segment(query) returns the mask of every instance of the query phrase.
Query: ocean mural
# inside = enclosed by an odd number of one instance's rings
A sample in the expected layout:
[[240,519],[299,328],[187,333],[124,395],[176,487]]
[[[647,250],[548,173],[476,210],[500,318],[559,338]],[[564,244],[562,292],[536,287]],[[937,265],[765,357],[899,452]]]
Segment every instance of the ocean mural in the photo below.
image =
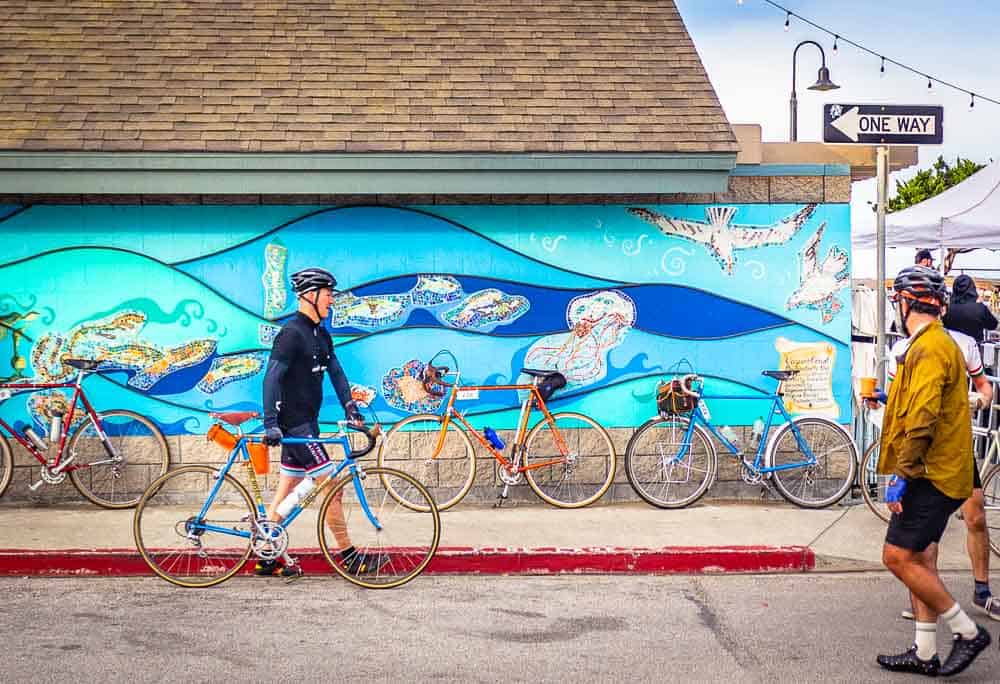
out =
[[[759,398],[775,388],[759,371],[793,366],[825,374],[794,386],[794,409],[850,421],[849,207],[841,204],[709,205],[444,205],[401,207],[203,206],[0,206],[0,236],[9,247],[0,258],[0,380],[64,381],[74,375],[64,360],[78,357],[103,359],[102,372],[86,379],[88,394],[97,408],[128,408],[149,416],[169,434],[201,434],[211,422],[209,411],[260,409],[263,373],[275,334],[296,308],[288,275],[311,264],[334,271],[342,290],[327,322],[354,393],[387,424],[440,406],[441,398],[423,388],[419,371],[441,349],[451,353],[466,384],[528,383],[522,367],[562,371],[569,383],[552,398],[553,409],[586,411],[608,427],[636,426],[655,412],[655,384],[682,359],[704,375],[708,392]],[[507,430],[516,423],[519,394],[509,389],[464,398],[458,406],[476,424]],[[67,401],[61,392],[18,393],[0,405],[0,415],[13,424],[45,421]],[[766,403],[731,401],[711,406],[713,419],[730,424],[751,424]],[[343,417],[331,387],[320,419],[328,424]]]

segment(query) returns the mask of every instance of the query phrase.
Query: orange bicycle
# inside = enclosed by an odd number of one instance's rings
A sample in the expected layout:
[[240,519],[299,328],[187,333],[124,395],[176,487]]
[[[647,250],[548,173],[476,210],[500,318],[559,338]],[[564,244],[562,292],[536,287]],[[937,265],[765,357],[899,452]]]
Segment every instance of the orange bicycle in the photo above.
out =
[[[555,391],[567,384],[564,376],[554,371],[525,368],[520,372],[533,378],[532,384],[494,385],[461,385],[457,361],[449,351],[440,351],[424,367],[420,379],[427,394],[442,399],[440,412],[413,415],[395,424],[384,437],[377,458],[378,465],[404,471],[421,481],[433,494],[440,510],[448,509],[463,499],[476,481],[476,458],[470,433],[496,460],[495,481],[480,477],[478,484],[503,487],[495,506],[500,506],[508,498],[510,486],[519,484],[523,475],[531,489],[545,502],[560,508],[580,508],[597,501],[610,487],[615,473],[615,451],[608,432],[592,418],[576,412],[550,413],[546,403]],[[519,391],[523,396],[515,435],[507,457],[503,439],[488,427],[480,434],[454,406],[456,399],[477,398],[480,391]],[[392,490],[387,483],[390,494],[402,504],[415,510],[422,510],[420,502],[407,500],[405,493]],[[543,414],[541,420],[528,430],[528,420],[535,407]],[[433,362],[442,354],[450,357],[454,366],[435,366]]]

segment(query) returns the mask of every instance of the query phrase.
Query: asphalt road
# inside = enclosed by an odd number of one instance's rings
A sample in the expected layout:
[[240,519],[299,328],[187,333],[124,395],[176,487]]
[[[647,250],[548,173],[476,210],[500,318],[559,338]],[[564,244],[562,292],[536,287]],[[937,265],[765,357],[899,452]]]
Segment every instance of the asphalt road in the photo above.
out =
[[[181,590],[154,579],[0,578],[0,670],[3,682],[304,682],[459,681],[463,682],[668,681],[701,682],[902,682],[913,678],[882,672],[873,660],[877,652],[905,650],[913,639],[912,624],[897,617],[905,599],[897,583],[884,573],[710,577],[586,576],[497,578],[477,577],[422,578],[396,591],[366,591],[329,577],[307,578],[289,585],[278,579],[240,578],[208,590]],[[994,682],[1000,679],[1000,653],[994,644],[958,681]],[[966,603],[972,587],[968,573],[953,573],[945,578]],[[951,646],[943,628],[938,638],[943,657]],[[1000,624],[991,623],[990,632],[1000,636]]]

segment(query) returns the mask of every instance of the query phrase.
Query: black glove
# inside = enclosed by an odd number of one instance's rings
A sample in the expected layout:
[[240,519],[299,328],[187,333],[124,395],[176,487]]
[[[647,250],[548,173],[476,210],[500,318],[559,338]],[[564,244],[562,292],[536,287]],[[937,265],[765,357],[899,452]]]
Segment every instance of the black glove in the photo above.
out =
[[280,446],[283,435],[281,429],[276,426],[266,428],[264,442],[267,446]]
[[364,425],[364,418],[358,406],[354,401],[350,401],[344,407],[346,419],[352,424],[358,426]]

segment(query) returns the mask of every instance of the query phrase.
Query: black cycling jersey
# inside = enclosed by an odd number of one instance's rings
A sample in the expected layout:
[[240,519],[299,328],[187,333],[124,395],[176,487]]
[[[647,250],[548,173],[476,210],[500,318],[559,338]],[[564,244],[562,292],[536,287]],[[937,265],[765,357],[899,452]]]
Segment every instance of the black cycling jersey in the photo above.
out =
[[351,401],[350,385],[334,352],[331,337],[321,323],[315,323],[299,311],[280,331],[275,339],[264,381],[264,428],[278,426],[284,431],[318,420],[323,394],[322,386],[324,373],[328,374],[343,407]]

